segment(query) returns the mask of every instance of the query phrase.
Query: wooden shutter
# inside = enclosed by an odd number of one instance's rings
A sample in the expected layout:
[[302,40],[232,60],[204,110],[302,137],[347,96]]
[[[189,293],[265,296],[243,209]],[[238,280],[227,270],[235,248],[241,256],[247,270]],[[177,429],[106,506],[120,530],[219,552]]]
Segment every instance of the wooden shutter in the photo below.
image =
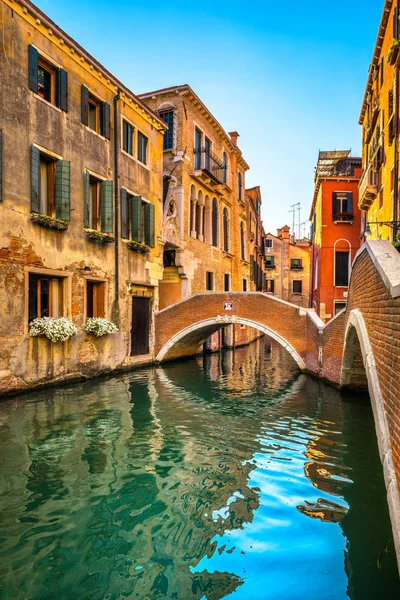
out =
[[153,248],[155,244],[154,225],[154,205],[149,203],[145,203],[144,210],[145,216],[144,214],[145,222],[145,244]]
[[352,203],[353,194],[352,192],[348,192],[347,195],[347,212],[352,214],[353,212],[353,201]]
[[393,38],[397,40],[398,38],[398,12],[397,5],[394,9],[393,20]]
[[250,258],[250,280],[253,281],[254,281],[254,259],[252,255]]
[[100,199],[101,207],[100,205],[101,221],[101,231],[107,233],[113,233],[113,181],[102,181],[100,188]]
[[121,213],[121,238],[129,238],[128,217],[128,207],[127,194],[127,190],[121,187],[120,193]]
[[29,89],[38,94],[38,51],[32,45],[28,45],[28,83]]
[[105,102],[101,102],[100,119],[100,131],[101,135],[102,135],[108,139],[110,139],[110,105]]
[[3,146],[3,137],[1,129],[0,132],[0,202],[2,202],[2,164],[3,154],[2,150]]
[[81,121],[84,125],[88,126],[89,118],[89,92],[86,86],[82,85],[81,88]]
[[66,112],[68,111],[68,73],[64,70],[60,68],[57,74],[57,91],[56,89],[57,106],[62,110]]
[[56,178],[55,194],[56,218],[68,221],[70,220],[70,161],[58,160],[56,163]]
[[40,152],[38,148],[32,145],[31,148],[31,211],[39,213],[40,207],[39,191],[40,173]]
[[127,152],[129,152],[128,145],[128,123],[125,121],[123,121],[123,150]]
[[338,212],[337,208],[337,194],[338,193],[334,192],[332,194],[332,217],[333,221],[335,219]]
[[133,241],[142,242],[142,200],[141,196],[132,196],[131,203],[131,237]]
[[85,225],[86,229],[91,227],[90,216],[90,175],[88,171],[86,171],[85,174]]

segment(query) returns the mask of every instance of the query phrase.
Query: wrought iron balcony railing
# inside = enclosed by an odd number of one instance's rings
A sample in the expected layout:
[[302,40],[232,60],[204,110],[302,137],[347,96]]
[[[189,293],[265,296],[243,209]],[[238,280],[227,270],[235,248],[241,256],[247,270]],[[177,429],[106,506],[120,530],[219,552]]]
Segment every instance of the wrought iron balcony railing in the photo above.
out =
[[227,169],[219,158],[207,148],[204,147],[200,149],[194,149],[194,162],[195,170],[201,170],[210,177],[217,183],[227,183]]

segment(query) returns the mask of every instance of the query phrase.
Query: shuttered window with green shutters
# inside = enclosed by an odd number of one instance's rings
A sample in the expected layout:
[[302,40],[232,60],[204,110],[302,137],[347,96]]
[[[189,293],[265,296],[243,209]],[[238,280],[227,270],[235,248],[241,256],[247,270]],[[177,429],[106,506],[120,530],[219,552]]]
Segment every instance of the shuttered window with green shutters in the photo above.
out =
[[113,181],[102,181],[100,188],[100,205],[101,227],[101,231],[105,233],[113,233]]
[[40,176],[40,151],[36,146],[31,146],[31,211],[39,214],[40,200],[39,194]]
[[131,196],[131,239],[137,242],[142,243],[142,228],[143,224],[142,217],[142,200],[141,196]]
[[147,246],[154,247],[155,243],[154,226],[154,205],[149,203],[144,203],[144,226],[145,224],[144,231],[145,243]]
[[56,163],[55,188],[55,192],[56,218],[68,221],[70,220],[70,161],[58,160]]
[[68,112],[68,73],[61,68],[57,67],[41,56],[36,48],[29,44],[28,49],[28,85],[29,89],[47,101],[55,105],[65,112]]
[[125,239],[129,239],[129,226],[128,195],[127,190],[121,187],[120,194],[120,201],[121,223],[121,237]]

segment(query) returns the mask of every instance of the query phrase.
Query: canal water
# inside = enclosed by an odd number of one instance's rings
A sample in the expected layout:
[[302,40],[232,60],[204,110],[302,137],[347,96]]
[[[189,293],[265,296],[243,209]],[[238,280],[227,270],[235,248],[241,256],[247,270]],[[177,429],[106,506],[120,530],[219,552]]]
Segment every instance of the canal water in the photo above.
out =
[[15,600],[219,599],[256,600],[400,599],[400,586],[369,397],[341,397],[337,391],[300,373],[286,352],[264,338],[246,348],[134,372],[125,375],[21,396],[0,403],[0,599]]

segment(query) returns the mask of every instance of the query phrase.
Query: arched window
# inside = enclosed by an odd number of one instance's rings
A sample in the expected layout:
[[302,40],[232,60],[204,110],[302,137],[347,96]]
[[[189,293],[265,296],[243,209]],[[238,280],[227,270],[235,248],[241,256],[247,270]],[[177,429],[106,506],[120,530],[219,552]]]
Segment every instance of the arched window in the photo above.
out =
[[243,221],[241,221],[240,226],[240,234],[241,254],[241,259],[244,260],[246,259],[245,250],[245,234]]
[[177,114],[176,106],[171,103],[166,102],[162,104],[158,109],[158,113],[161,118],[167,123],[168,127],[164,134],[164,138],[163,149],[168,150],[175,148],[176,144],[176,112]]
[[218,206],[216,198],[213,198],[212,205],[212,245],[216,247],[218,247]]
[[203,216],[204,216],[204,229],[203,227],[204,235],[204,241],[209,244],[213,243],[212,242],[212,224],[211,226],[212,218],[212,211],[210,198],[207,194],[205,197],[205,204]]
[[189,235],[195,236],[196,218],[196,207],[197,203],[196,190],[194,186],[192,184],[191,188],[190,199],[190,214],[189,218],[190,224],[190,228]]
[[224,208],[223,213],[223,248],[225,252],[229,252],[229,223],[228,212],[227,208]]
[[225,185],[227,182],[227,167],[228,169],[227,160],[227,156],[226,152],[223,152],[222,157],[222,181]]

